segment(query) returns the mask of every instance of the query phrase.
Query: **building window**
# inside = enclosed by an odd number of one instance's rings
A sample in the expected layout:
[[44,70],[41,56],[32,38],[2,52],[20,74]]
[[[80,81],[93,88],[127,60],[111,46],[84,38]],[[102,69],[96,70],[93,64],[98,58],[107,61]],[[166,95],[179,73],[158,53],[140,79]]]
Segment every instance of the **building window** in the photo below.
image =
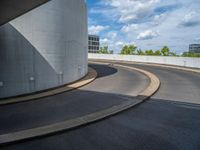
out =
[[100,49],[99,46],[99,39],[101,39],[97,36],[89,35],[88,38],[88,51],[91,53],[98,53],[99,49]]

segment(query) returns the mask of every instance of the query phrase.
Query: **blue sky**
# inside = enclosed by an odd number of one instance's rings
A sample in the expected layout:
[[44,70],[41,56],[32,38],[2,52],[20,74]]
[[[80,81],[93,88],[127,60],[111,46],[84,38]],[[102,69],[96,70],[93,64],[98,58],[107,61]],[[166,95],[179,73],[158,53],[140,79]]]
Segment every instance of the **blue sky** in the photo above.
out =
[[108,45],[110,49],[114,50],[117,54],[124,44],[134,44],[143,50],[150,49],[157,50],[165,45],[169,46],[171,50],[180,53],[188,50],[189,44],[194,43],[200,43],[200,0],[88,0],[88,14],[89,34],[96,34],[101,36],[101,45]]

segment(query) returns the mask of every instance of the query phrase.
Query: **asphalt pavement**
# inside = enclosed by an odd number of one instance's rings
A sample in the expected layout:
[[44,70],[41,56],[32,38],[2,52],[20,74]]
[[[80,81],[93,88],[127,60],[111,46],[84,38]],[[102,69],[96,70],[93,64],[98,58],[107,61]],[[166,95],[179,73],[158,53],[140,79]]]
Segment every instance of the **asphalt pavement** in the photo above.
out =
[[91,65],[98,73],[97,79],[93,82],[77,90],[60,94],[57,95],[39,99],[34,101],[30,101],[8,105],[4,105],[0,106],[0,134],[4,134],[19,131],[43,126],[72,119],[79,117],[109,108],[115,105],[121,104],[122,102],[130,100],[134,100],[136,95],[148,85],[149,81],[147,77],[140,73],[131,71],[124,69],[119,68],[115,68],[104,65]]
[[196,104],[200,104],[200,74],[173,69],[167,68],[158,67],[150,66],[136,64],[130,65],[132,64],[126,64],[126,65],[140,68],[148,71],[153,73],[158,76],[161,82],[161,86],[159,90],[152,98],[159,99],[169,100],[181,102],[192,103]]
[[[139,65],[135,65],[125,64],[127,65],[145,69],[157,75],[161,81],[161,87],[157,93],[149,100],[133,108],[112,117],[100,121],[93,124],[55,135],[19,143],[1,148],[4,149],[13,150],[17,149],[21,150],[25,149],[36,150],[56,150],[54,149],[63,150],[95,150],[152,150],[200,150],[200,75],[195,73],[188,72],[177,70],[158,67]],[[114,93],[115,89],[115,82],[120,87],[119,79],[112,84],[108,84],[111,79],[108,78],[106,86],[113,86],[113,89],[108,92]],[[102,80],[98,85],[97,89],[105,90],[102,86],[106,87],[105,84],[101,84],[106,76],[98,78]],[[123,94],[123,89],[118,89],[119,94]],[[114,74],[107,73],[107,76],[112,77]],[[94,90],[95,86],[93,85],[89,85]],[[130,96],[130,92],[126,93]],[[97,99],[96,95],[93,99]],[[120,80],[125,78],[122,77]],[[129,85],[131,82],[126,85]]]

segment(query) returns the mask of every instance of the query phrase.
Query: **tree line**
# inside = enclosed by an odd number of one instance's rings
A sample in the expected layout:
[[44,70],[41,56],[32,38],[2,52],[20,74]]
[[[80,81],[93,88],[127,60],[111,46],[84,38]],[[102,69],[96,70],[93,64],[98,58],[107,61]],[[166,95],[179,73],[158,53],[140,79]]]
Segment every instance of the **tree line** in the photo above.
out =
[[158,56],[177,56],[177,54],[171,51],[170,51],[169,47],[165,46],[160,50],[157,50],[155,51],[151,49],[143,51],[143,50],[137,48],[137,46],[133,45],[125,45],[122,49],[120,53],[120,54],[127,55],[143,55]]
[[[127,45],[123,46],[123,47],[120,52],[121,55],[139,55],[156,56],[173,56],[180,57],[178,56],[187,57],[200,57],[200,54],[197,54],[189,52],[185,52],[181,55],[179,55],[172,51],[170,49],[168,46],[164,46],[159,50],[153,50],[151,49],[147,50],[143,50],[139,49],[133,44],[129,45]],[[109,50],[108,47],[109,46],[103,46],[105,47],[101,47],[98,53],[103,54],[113,54],[113,50]]]
[[109,46],[104,46],[103,48],[102,46],[98,52],[100,54],[113,54],[113,50],[109,50],[108,47]]

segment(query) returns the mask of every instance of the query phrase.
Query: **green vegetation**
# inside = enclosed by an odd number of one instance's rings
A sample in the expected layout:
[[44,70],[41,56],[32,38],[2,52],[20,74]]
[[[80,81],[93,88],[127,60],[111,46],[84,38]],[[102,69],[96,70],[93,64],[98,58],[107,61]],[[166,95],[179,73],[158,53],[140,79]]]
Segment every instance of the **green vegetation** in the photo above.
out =
[[112,50],[108,50],[108,46],[104,46],[103,48],[102,46],[98,52],[100,54],[113,54],[113,51]]
[[137,52],[138,55],[145,55],[145,51],[144,53],[141,49],[138,49]]
[[154,51],[150,49],[151,50],[146,50],[145,53],[147,55],[152,55],[153,56],[154,55]]
[[[151,49],[143,51],[143,50],[137,48],[137,46],[133,44],[129,45],[125,45],[122,49],[120,53],[122,55],[137,55],[154,56],[168,56],[181,57],[179,56],[184,57],[200,57],[200,54],[197,54],[189,52],[185,52],[181,55],[177,55],[174,51],[173,53],[168,46],[164,46],[159,50],[153,50]],[[105,47],[101,47],[98,53],[101,54],[113,54],[113,51],[108,49],[108,46],[103,46]]]
[[125,55],[134,55],[137,49],[138,48],[134,45],[125,45],[122,49],[120,54]]
[[170,52],[170,49],[166,46],[164,46],[161,50],[162,56],[169,56]]
[[154,54],[157,56],[161,56],[162,54],[160,50],[157,50],[157,52],[156,50]]
[[185,52],[181,55],[184,57],[200,57],[200,54],[197,54],[189,52]]
[[137,46],[133,45],[125,45],[122,49],[120,53],[120,54],[127,55],[140,55],[155,56],[178,56],[177,54],[171,51],[170,51],[169,47],[165,46],[160,50],[156,50],[156,51],[151,49],[143,51],[141,49],[137,49]]

